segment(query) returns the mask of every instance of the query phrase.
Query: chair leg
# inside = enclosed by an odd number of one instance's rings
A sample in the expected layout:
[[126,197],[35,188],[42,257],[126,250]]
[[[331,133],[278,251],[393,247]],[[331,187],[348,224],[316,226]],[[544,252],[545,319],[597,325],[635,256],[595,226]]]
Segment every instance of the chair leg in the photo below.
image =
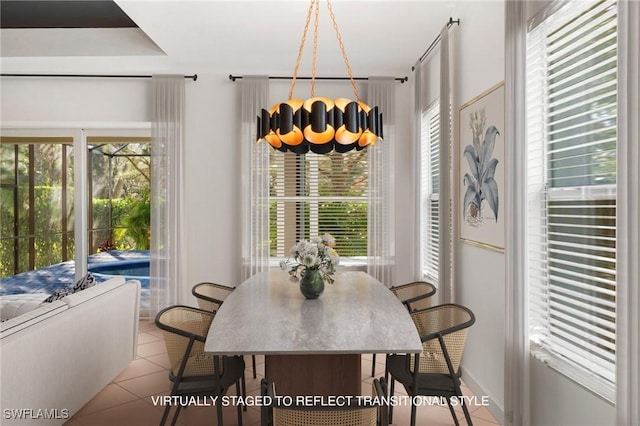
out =
[[175,426],[178,416],[182,408],[182,405],[180,404],[178,404],[172,421],[171,426]]
[[463,401],[462,406],[463,412],[468,426],[472,426],[472,422],[470,414],[468,410],[466,402],[464,401],[463,394],[461,389],[459,380],[454,380],[454,384],[456,393],[456,396],[459,397],[459,400]]
[[164,426],[168,417],[171,408],[171,404],[167,404],[164,409],[162,418],[160,424],[160,426]]
[[454,421],[455,426],[459,426],[459,422],[458,421],[457,416],[451,403],[450,398],[447,398],[447,403],[451,414]]
[[[243,400],[246,400],[247,393],[246,392],[246,384],[244,371],[243,373],[240,380],[241,390],[241,394],[243,398]],[[247,405],[245,404],[243,404],[243,410],[246,411],[247,411]]]
[[255,379],[257,378],[256,365],[256,359],[255,355],[252,355],[252,360],[253,378]]
[[[392,375],[390,385],[390,396],[392,399],[394,395],[395,385],[395,381]],[[390,404],[389,409],[389,423],[393,423],[393,404]]]
[[413,396],[411,399],[411,420],[410,424],[411,426],[415,426],[416,418],[416,406],[414,403]]
[[372,359],[371,377],[375,377],[375,371],[376,359],[376,355],[374,352]]
[[463,403],[462,406],[466,421],[468,426],[472,426],[473,425],[470,414],[468,410],[467,405],[466,403]]
[[[237,406],[238,426],[242,426],[242,409],[246,410],[246,404],[242,404],[243,406],[242,408],[239,403]],[[236,394],[239,399],[241,395],[241,386],[240,379],[236,384]],[[243,376],[243,380],[244,378],[244,373]]]

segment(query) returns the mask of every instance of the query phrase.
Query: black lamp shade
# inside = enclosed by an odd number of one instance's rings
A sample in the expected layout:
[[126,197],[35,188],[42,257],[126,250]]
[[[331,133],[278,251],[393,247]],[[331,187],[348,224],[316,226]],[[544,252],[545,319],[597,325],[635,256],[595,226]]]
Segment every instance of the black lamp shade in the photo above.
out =
[[299,99],[291,99],[283,103],[276,104],[268,111],[263,109],[258,117],[258,140],[266,140],[273,148],[284,152],[289,151],[299,154],[304,154],[310,151],[321,154],[325,154],[335,150],[342,153],[355,149],[360,150],[375,143],[378,139],[382,139],[382,118],[377,107],[371,108],[362,102],[341,98],[333,100],[320,97],[315,97],[303,101]]

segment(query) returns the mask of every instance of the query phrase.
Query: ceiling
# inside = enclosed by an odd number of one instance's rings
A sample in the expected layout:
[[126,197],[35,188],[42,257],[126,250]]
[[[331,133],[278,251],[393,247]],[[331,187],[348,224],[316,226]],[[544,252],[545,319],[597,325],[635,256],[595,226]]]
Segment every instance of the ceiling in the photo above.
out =
[[[166,0],[116,0],[117,5],[139,28],[96,28],[2,29],[1,61],[2,72],[55,73],[149,73],[172,72],[190,74],[201,73],[292,75],[309,4],[307,0],[270,1]],[[457,17],[465,2],[429,1],[333,0],[332,5],[353,72],[355,76],[382,75],[406,76],[411,67],[437,35],[450,16]],[[346,70],[324,1],[321,0],[317,74],[324,76],[345,76]],[[310,75],[313,26],[312,20],[299,75]]]
[[135,23],[111,0],[76,1],[70,0],[3,0],[0,4],[0,28],[111,28],[136,27]]

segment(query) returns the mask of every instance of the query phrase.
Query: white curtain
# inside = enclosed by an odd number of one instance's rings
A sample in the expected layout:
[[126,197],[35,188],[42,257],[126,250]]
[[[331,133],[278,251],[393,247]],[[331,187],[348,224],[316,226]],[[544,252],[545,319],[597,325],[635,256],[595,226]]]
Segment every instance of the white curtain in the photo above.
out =
[[426,89],[423,78],[425,64],[419,59],[414,66],[413,82],[414,86],[414,138],[413,151],[415,176],[414,215],[415,220],[414,225],[414,253],[416,253],[414,261],[414,275],[416,280],[422,279],[423,273],[421,257],[423,243],[422,236],[423,232],[422,217],[422,208],[423,203],[422,196],[422,163],[421,159],[422,151],[422,116],[427,103]]
[[618,17],[619,39],[618,57],[618,175],[617,186],[618,190],[617,231],[617,300],[616,325],[617,329],[616,344],[616,425],[640,425],[640,293],[639,289],[640,277],[640,187],[640,174],[638,170],[640,163],[640,89],[639,85],[640,79],[640,3],[635,1],[620,1]]
[[368,254],[367,273],[389,287],[395,284],[395,232],[394,209],[395,205],[394,186],[395,106],[395,79],[391,77],[370,77],[368,83],[368,92],[367,103],[371,106],[378,106],[382,115],[384,140],[377,142],[375,146],[368,147],[368,178],[369,182],[368,195]]
[[444,303],[450,303],[455,302],[453,280],[453,240],[452,207],[451,176],[454,168],[451,153],[451,102],[449,48],[449,28],[446,24],[442,29],[440,35],[440,157],[439,177],[440,181],[439,224],[440,235],[439,258],[439,302]]
[[241,277],[243,281],[255,274],[268,268],[269,254],[269,146],[265,141],[256,144],[257,118],[262,108],[269,108],[269,81],[267,76],[243,76],[241,83],[241,106],[240,135],[242,190],[242,264]]
[[[415,215],[416,220],[415,229],[419,237],[415,239],[416,257],[422,251],[422,225],[421,184],[417,174],[421,173],[421,122],[424,111],[437,99],[439,100],[439,132],[440,136],[439,159],[439,209],[438,213],[439,221],[438,228],[440,232],[438,253],[439,257],[439,273],[438,291],[435,297],[438,303],[445,303],[454,301],[453,288],[453,246],[452,199],[451,184],[453,172],[453,160],[451,150],[451,130],[452,126],[449,45],[449,26],[445,25],[440,32],[438,45],[439,57],[434,58],[430,67],[426,57],[416,63],[414,67],[414,110],[416,126],[415,131],[414,155],[416,159],[415,168],[417,177]],[[438,73],[438,87],[430,87],[429,81],[429,68]],[[420,260],[416,258],[416,279],[423,279],[423,272],[420,267]],[[439,63],[439,70],[435,67]]]
[[151,190],[151,239],[150,262],[150,317],[154,318],[158,311],[170,305],[186,302],[189,295],[189,289],[186,282],[184,237],[185,233],[184,170],[184,127],[185,105],[185,80],[183,75],[161,76],[152,76],[152,97]]
[[[505,291],[505,390],[504,421],[505,426],[525,426],[530,424],[529,413],[529,343],[526,298],[524,256],[522,250],[526,247],[524,239],[524,228],[526,184],[525,180],[526,154],[523,143],[506,143],[506,199],[511,201],[506,203],[505,209],[507,239],[505,249],[506,278]],[[505,4],[506,22],[505,36],[506,44],[505,115],[505,141],[525,141],[525,98],[526,3],[509,1]]]

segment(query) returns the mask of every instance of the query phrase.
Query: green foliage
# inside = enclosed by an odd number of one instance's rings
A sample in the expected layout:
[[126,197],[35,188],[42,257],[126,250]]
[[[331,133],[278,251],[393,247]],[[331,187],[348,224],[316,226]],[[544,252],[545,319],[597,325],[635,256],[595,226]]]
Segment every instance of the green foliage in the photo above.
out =
[[[21,272],[61,262],[75,256],[74,222],[73,149],[71,145],[60,143],[11,144],[3,142],[0,146],[0,180],[2,184],[0,192],[0,277],[13,276],[16,271]],[[123,155],[130,148],[132,156],[115,158],[111,168],[103,155],[95,154],[91,157],[94,161],[91,171],[93,186],[92,214],[93,229],[89,231],[97,247],[105,239],[110,237],[120,249],[149,249],[150,210],[149,189],[150,174],[149,169],[148,146],[144,144],[131,144],[120,150],[121,145],[115,146]],[[33,205],[30,203],[29,178],[33,179]],[[63,206],[63,184],[66,178],[67,202]],[[29,221],[30,209],[33,209],[33,230]],[[30,265],[30,252],[32,246],[34,266]],[[63,244],[63,237],[67,238],[66,251]],[[114,198],[110,202],[107,197],[111,193]],[[63,225],[66,216],[66,235]],[[28,175],[33,169],[33,176]]]
[[[137,249],[141,250],[150,248],[150,227],[151,207],[148,189],[141,194],[130,194],[123,198],[112,199],[110,204],[109,199],[93,199],[94,229],[104,228],[113,230],[113,235],[94,238],[94,245],[99,245],[106,238],[110,238],[117,249],[124,250]],[[109,222],[109,206],[111,206],[111,219]]]

